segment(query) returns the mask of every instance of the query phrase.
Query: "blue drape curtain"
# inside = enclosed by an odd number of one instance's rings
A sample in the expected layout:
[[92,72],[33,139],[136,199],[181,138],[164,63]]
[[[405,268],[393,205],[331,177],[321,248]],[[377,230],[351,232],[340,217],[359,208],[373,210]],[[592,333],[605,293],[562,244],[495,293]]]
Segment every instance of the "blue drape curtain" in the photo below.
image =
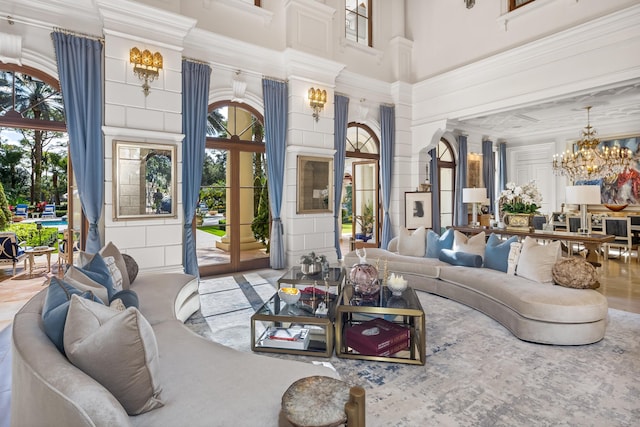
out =
[[490,211],[495,211],[495,167],[493,151],[493,142],[489,140],[485,140],[482,144],[483,164],[483,177],[489,200]]
[[86,252],[95,253],[102,247],[98,225],[102,213],[104,193],[104,155],[103,140],[101,131],[103,111],[102,74],[102,41],[58,32],[53,32],[52,37],[54,45],[69,137],[70,153],[83,212],[89,223],[88,235],[86,241]]
[[467,136],[461,134],[458,138],[458,144],[459,146],[455,188],[456,224],[461,225],[468,225],[468,214],[467,205],[463,203],[462,194],[463,193],[462,189],[466,187],[467,177]]
[[383,223],[381,241],[381,248],[386,249],[392,237],[391,223],[389,213],[391,193],[392,164],[393,162],[393,148],[395,144],[395,107],[382,105],[380,108],[381,126],[381,153],[380,157],[382,190]]
[[441,233],[440,208],[440,200],[439,177],[438,168],[437,149],[435,148],[429,151],[429,155],[431,156],[430,163],[430,176],[432,196],[432,229],[439,234]]
[[334,147],[335,151],[334,158],[334,207],[335,229],[335,246],[338,259],[342,259],[342,255],[340,247],[340,242],[342,231],[342,221],[341,198],[342,186],[344,175],[346,144],[346,136],[348,124],[348,112],[349,98],[341,95],[335,95],[334,100]]
[[500,193],[506,188],[507,178],[507,168],[506,147],[506,143],[502,142],[498,144],[498,192]]
[[199,277],[195,240],[193,232],[193,221],[198,200],[201,181],[206,139],[206,130],[208,110],[208,98],[210,82],[211,69],[209,65],[182,60],[182,130],[185,136],[182,147],[182,158],[183,164],[182,173],[184,222],[183,239],[183,264],[185,273]]
[[288,83],[269,79],[263,79],[262,84],[263,88],[264,106],[265,134],[269,198],[272,216],[270,243],[270,264],[273,269],[280,269],[286,267],[283,237],[283,228],[280,216],[283,189],[288,109]]

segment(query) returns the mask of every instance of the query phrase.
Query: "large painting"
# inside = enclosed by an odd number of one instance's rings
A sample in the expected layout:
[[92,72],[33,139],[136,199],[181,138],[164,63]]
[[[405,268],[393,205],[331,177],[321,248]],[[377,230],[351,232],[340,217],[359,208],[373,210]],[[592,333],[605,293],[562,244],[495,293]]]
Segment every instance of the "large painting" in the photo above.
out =
[[640,204],[640,137],[634,137],[624,138],[601,141],[597,148],[610,147],[618,147],[631,149],[632,155],[632,164],[630,169],[610,179],[588,180],[577,181],[575,185],[600,185],[602,203],[613,204]]

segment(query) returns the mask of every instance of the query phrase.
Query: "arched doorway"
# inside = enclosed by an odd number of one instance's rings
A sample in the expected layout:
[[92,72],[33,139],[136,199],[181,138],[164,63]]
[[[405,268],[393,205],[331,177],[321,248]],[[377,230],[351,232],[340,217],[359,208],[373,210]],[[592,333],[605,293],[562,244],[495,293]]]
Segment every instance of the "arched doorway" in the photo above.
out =
[[196,214],[196,245],[201,276],[269,267],[269,230],[270,222],[264,137],[262,115],[246,104],[225,101],[212,104],[209,109],[207,135],[199,204]]

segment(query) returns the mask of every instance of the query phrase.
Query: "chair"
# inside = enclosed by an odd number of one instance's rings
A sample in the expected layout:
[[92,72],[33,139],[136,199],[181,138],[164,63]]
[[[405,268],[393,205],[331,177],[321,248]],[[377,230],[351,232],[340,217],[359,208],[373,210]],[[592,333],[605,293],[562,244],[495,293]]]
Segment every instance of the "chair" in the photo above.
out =
[[543,230],[545,225],[547,222],[547,217],[544,215],[534,215],[532,221],[534,229],[539,230]]
[[[581,215],[566,215],[566,231],[576,233],[581,229]],[[581,245],[579,242],[575,243],[571,243],[567,242],[567,246],[569,255],[572,255],[574,252],[574,245],[577,253],[581,252]],[[591,228],[591,214],[587,213],[587,220],[586,224],[587,228],[587,233],[591,233],[592,229]]]
[[603,219],[603,228],[605,234],[615,236],[615,240],[611,243],[607,243],[605,249],[605,259],[608,259],[609,253],[609,249],[612,247],[619,247],[619,256],[622,257],[624,253],[630,259],[632,250],[636,250],[636,259],[640,264],[640,257],[638,251],[640,243],[640,238],[634,237],[631,228],[631,217],[609,217]]
[[15,210],[15,216],[20,217],[27,219],[28,217],[28,205],[26,204],[17,204]]
[[[78,240],[74,238],[72,234],[71,235],[68,228],[64,229],[62,233],[63,237],[58,239],[58,248],[59,252],[58,257],[58,270],[60,271],[62,265],[73,265],[74,259],[74,253],[79,251]],[[71,251],[67,250],[72,247]]]
[[12,232],[0,232],[0,265],[4,265],[11,264],[13,267],[13,276],[16,276],[16,264],[24,259],[24,267],[26,271],[27,255],[24,249],[18,242],[16,233]]
[[56,218],[55,205],[56,204],[46,204],[41,216],[43,218]]

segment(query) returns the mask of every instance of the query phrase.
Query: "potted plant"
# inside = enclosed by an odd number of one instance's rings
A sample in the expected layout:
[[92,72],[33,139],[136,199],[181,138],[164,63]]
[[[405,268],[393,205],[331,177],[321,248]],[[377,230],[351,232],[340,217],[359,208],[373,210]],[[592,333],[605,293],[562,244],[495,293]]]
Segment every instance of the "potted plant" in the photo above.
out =
[[323,265],[329,265],[325,255],[316,255],[313,251],[308,254],[302,255],[300,259],[301,269],[303,274],[308,275],[313,275],[318,273],[322,271]]
[[501,205],[501,209],[505,214],[503,220],[509,229],[521,230],[526,229],[531,230],[533,227],[532,221],[533,217],[540,207],[542,202],[542,197],[533,180],[523,186],[517,186],[512,182],[506,183],[506,189],[500,195],[499,204]]

